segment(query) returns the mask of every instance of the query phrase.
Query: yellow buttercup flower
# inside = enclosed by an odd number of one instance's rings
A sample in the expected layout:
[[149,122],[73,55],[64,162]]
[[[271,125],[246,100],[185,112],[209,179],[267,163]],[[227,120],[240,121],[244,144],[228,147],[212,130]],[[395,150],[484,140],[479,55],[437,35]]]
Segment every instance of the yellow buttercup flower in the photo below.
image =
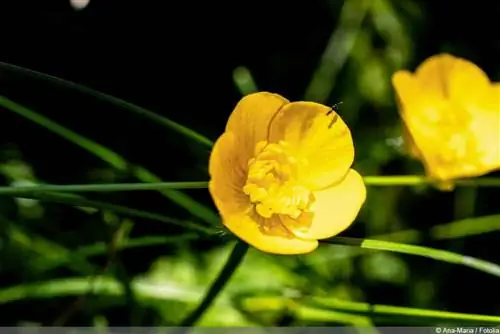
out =
[[420,65],[414,73],[399,71],[393,75],[392,82],[399,99],[401,116],[404,124],[404,139],[410,154],[424,163],[426,174],[452,189],[452,179],[480,176],[500,168],[500,84],[491,82],[485,73],[474,64],[464,59],[447,54],[441,54],[429,58]]
[[354,221],[366,198],[366,188],[360,175],[350,168],[354,159],[354,147],[349,129],[335,111],[326,106],[311,102],[290,102],[279,95],[265,92],[246,95],[237,105],[229,118],[225,131],[216,142],[210,157],[209,170],[210,176],[209,189],[224,224],[230,231],[252,246],[265,252],[280,254],[298,254],[311,252],[318,247],[318,240],[331,237],[343,231]]

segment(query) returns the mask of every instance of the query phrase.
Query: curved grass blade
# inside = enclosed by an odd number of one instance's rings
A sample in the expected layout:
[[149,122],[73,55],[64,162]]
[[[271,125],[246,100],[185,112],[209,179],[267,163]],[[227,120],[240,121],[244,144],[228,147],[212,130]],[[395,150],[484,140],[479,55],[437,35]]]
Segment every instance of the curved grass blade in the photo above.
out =
[[[308,321],[334,321],[330,312],[339,312],[370,317],[402,317],[406,323],[410,320],[425,320],[428,326],[429,321],[438,322],[449,321],[453,323],[485,325],[500,324],[500,316],[460,313],[444,311],[386,305],[372,304],[351,301],[333,298],[309,296],[300,299],[300,303],[294,303],[297,309],[295,313],[300,319]],[[290,305],[290,299],[282,296],[270,295],[272,296],[244,296],[237,303],[248,312],[269,312],[278,311]]]
[[250,71],[245,67],[241,66],[236,68],[233,72],[233,81],[238,89],[242,95],[250,94],[256,92],[258,89],[253,77]]
[[310,297],[305,303],[312,306],[331,309],[338,311],[353,313],[360,315],[382,317],[380,316],[393,317],[415,318],[416,320],[439,321],[448,321],[465,322],[477,324],[500,324],[500,316],[474,314],[466,313],[459,313],[444,311],[405,307],[357,302],[342,300],[334,298],[314,297]]
[[[436,183],[436,180],[425,176],[415,175],[400,175],[396,176],[367,176],[363,177],[365,184],[369,186],[391,187],[394,186],[416,186],[428,184],[429,185]],[[455,186],[470,187],[500,187],[500,178],[476,178],[472,179],[464,179],[454,180],[453,182]]]
[[[76,259],[85,259],[89,257],[106,254],[108,248],[106,244],[101,243],[81,247],[67,254],[59,254],[55,257],[49,259],[39,260],[31,268],[38,273],[42,273],[54,269],[72,262]],[[196,234],[182,234],[184,235],[172,236],[151,236],[133,239],[126,239],[117,246],[117,250],[136,248],[145,246],[158,246],[176,243],[182,243],[188,241],[195,240],[200,237]]]
[[[27,266],[32,270],[41,262],[47,262],[52,263],[62,257],[71,257],[71,260],[61,264],[66,266],[76,273],[84,275],[91,275],[98,272],[99,268],[87,261],[86,257],[81,255],[72,253],[68,248],[40,236],[28,233],[14,224],[10,224],[6,232],[8,239],[42,256],[42,259],[38,259],[31,261]],[[107,251],[103,244],[104,249],[103,254]],[[3,222],[4,219],[0,218]]]
[[387,251],[425,257],[432,259],[465,266],[499,277],[500,277],[500,266],[496,264],[484,260],[447,251],[420,246],[410,245],[386,241],[369,239],[362,239],[342,237],[334,237],[334,238],[322,240],[321,242],[329,244],[357,246],[366,249]]
[[[422,231],[415,229],[404,230],[385,234],[370,236],[370,239],[382,240],[410,244],[418,244],[425,238],[429,238],[433,240],[449,240],[470,237],[493,232],[500,231],[500,215],[491,215],[487,216],[470,218],[434,226],[428,230]],[[354,248],[349,252],[344,252],[338,255],[339,257],[346,258],[354,257],[366,254],[367,249]],[[314,261],[314,263],[329,261],[329,259],[324,259],[320,261]]]
[[[91,294],[124,298],[125,292],[123,285],[117,279],[107,276],[97,276],[93,282],[89,282],[89,277],[76,277],[57,279],[27,284],[23,284],[6,288],[0,289],[0,304],[35,298],[51,298],[69,296],[78,296],[93,292]],[[198,291],[173,284],[160,284],[139,279],[134,279],[131,283],[131,287],[135,294],[140,299],[150,299],[163,300],[168,299],[195,304],[202,294]]]
[[117,192],[130,191],[153,190],[178,189],[206,189],[209,183],[204,181],[202,182],[171,182],[149,183],[124,183],[102,184],[86,184],[64,185],[50,185],[52,184],[8,187],[0,187],[0,195],[20,195],[44,192]]
[[353,1],[345,1],[340,12],[339,23],[331,35],[325,50],[321,58],[320,63],[313,74],[312,79],[307,88],[305,94],[305,99],[311,101],[322,102],[326,101],[337,82],[337,77],[340,71],[351,56],[357,40],[358,35],[362,33],[362,24],[366,16],[369,15],[369,9],[372,2],[364,0],[355,0]]
[[[93,154],[118,170],[125,171],[131,170],[135,177],[145,183],[162,182],[162,180],[157,176],[140,166],[134,166],[118,154],[103,146],[64,127],[48,118],[2,96],[0,96],[0,106],[12,111],[40,125]],[[163,189],[160,192],[169,199],[195,216],[208,223],[213,225],[217,224],[219,220],[217,215],[211,210],[205,206],[195,201],[187,195],[181,192],[171,189]]]
[[133,112],[179,133],[192,140],[202,144],[207,147],[212,148],[213,142],[204,136],[188,128],[165,117],[116,97],[100,92],[90,88],[67,80],[29,69],[15,65],[3,62],[0,62],[0,67],[25,74],[51,83],[70,88],[91,96],[99,100],[104,101]]
[[182,221],[163,215],[135,209],[100,201],[89,200],[80,196],[66,196],[71,194],[45,193],[35,193],[30,195],[21,195],[20,198],[27,198],[40,200],[80,207],[89,207],[113,212],[127,216],[143,218],[168,224],[174,225],[202,233],[208,235],[212,235],[216,233],[216,230],[208,227],[202,226],[186,221]]
[[180,326],[185,327],[193,326],[202,316],[223,289],[236,270],[242,262],[243,259],[249,248],[248,244],[238,241],[232,251],[225,265],[218,276],[209,289],[201,302],[196,309],[191,312],[181,323]]

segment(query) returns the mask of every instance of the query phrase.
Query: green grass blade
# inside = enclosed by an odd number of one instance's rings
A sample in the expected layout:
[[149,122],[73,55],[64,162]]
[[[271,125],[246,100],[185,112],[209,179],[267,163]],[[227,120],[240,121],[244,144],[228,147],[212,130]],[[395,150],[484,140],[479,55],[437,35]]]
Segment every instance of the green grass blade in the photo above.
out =
[[340,13],[340,17],[338,25],[332,34],[318,66],[314,73],[311,81],[305,92],[305,99],[310,101],[325,102],[332,91],[337,81],[336,79],[339,72],[343,67],[349,58],[354,47],[359,34],[362,32],[362,23],[364,19],[368,14],[371,1],[363,0],[350,0],[344,2],[343,6]]
[[287,297],[272,295],[261,295],[259,296],[245,296],[238,301],[238,305],[247,313],[257,313],[276,312],[290,307],[294,314],[302,320],[309,321],[327,321],[332,322],[336,320],[334,316],[338,312],[370,318],[389,317],[402,319],[406,322],[417,320],[423,321],[427,320],[427,326],[431,320],[437,322],[449,321],[453,323],[464,324],[500,324],[500,316],[461,313],[406,307],[371,304],[360,302],[351,301],[334,298],[310,296],[304,297],[299,300],[291,300]]
[[426,236],[430,236],[431,239],[436,240],[448,240],[469,237],[497,231],[500,231],[500,215],[489,215],[480,217],[468,218],[444,224],[440,224],[433,227],[426,231],[421,231],[414,229],[405,230],[381,235],[373,236],[369,239],[385,240],[388,241],[408,243],[418,243]]
[[6,232],[9,240],[17,243],[39,255],[43,258],[32,261],[28,266],[31,270],[36,268],[39,262],[51,262],[56,261],[61,257],[71,257],[71,261],[68,261],[63,264],[76,273],[84,275],[94,275],[100,268],[86,261],[86,257],[74,254],[67,248],[52,241],[37,235],[30,234],[13,224],[10,224]]
[[452,252],[425,247],[379,240],[350,238],[342,237],[335,237],[330,239],[322,240],[325,243],[332,244],[358,246],[365,249],[388,251],[393,252],[425,257],[440,261],[466,266],[496,276],[500,277],[500,266],[496,264],[484,260],[471,257]]
[[233,81],[238,89],[242,95],[247,95],[256,92],[258,89],[256,84],[250,71],[245,67],[241,66],[236,68],[233,72]]
[[362,334],[375,334],[379,333],[373,324],[373,323],[369,317],[362,316],[341,312],[311,307],[302,305],[296,307],[293,314],[298,319],[306,322],[321,323],[340,324],[360,328],[359,333]]
[[[413,175],[399,175],[397,176],[367,176],[363,177],[365,184],[368,186],[390,187],[397,186],[417,186],[429,184],[435,184],[436,180],[425,176]],[[472,179],[468,179],[454,180],[453,182],[455,186],[470,187],[500,187],[500,178],[476,178]]]
[[488,216],[469,218],[445,224],[435,226],[431,228],[429,233],[433,239],[442,240],[460,238],[492,232],[500,230],[500,215],[492,215]]
[[49,298],[67,296],[77,296],[86,294],[92,291],[93,293],[110,296],[124,296],[123,286],[119,281],[113,278],[98,276],[90,285],[91,281],[88,277],[69,278],[59,279],[50,281],[19,285],[0,290],[0,304],[3,304],[20,300],[35,298]]
[[[29,109],[6,98],[0,96],[0,106],[12,111],[40,125],[88,151],[118,170],[125,171],[131,167],[135,177],[145,183],[162,182],[160,178],[140,166],[133,166],[121,156],[101,145],[66,128],[43,116]],[[178,205],[182,207],[195,216],[210,224],[216,225],[219,221],[218,216],[211,210],[205,206],[195,201],[190,197],[183,193],[172,189],[165,189],[160,191],[165,196]]]
[[232,251],[225,265],[218,276],[209,289],[201,302],[196,309],[191,312],[181,323],[180,326],[186,327],[193,326],[202,316],[223,289],[236,270],[242,262],[243,259],[249,248],[248,244],[238,241]]
[[[204,189],[208,188],[208,181],[174,182],[160,182],[136,183],[91,184],[59,185],[50,185],[52,184],[30,186],[0,187],[0,195],[19,195],[50,191],[65,192],[96,192],[151,191],[149,190],[159,191],[169,189]],[[364,178],[366,184],[370,186],[393,186],[420,185],[433,181],[417,176],[398,176],[376,177],[368,176]],[[456,185],[468,186],[473,187],[478,186],[488,186],[495,187],[500,184],[500,178],[483,178],[485,179],[467,180],[458,180]],[[160,180],[146,170],[139,168],[136,172],[139,179]]]
[[165,117],[116,97],[100,92],[85,86],[43,73],[11,64],[0,62],[0,67],[23,73],[33,77],[37,78],[75,90],[91,96],[99,100],[104,101],[133,112],[177,132],[194,141],[202,144],[207,147],[212,147],[213,142],[204,136],[188,128]]
[[[50,258],[39,260],[31,267],[38,273],[42,273],[68,264],[74,262],[74,259],[85,259],[89,257],[106,254],[108,251],[108,246],[102,242],[94,245],[84,246],[79,248],[67,254],[58,254]],[[179,243],[198,239],[200,237],[196,234],[183,234],[185,235],[173,236],[151,236],[133,239],[126,239],[117,246],[117,250],[136,248],[146,246],[156,246]]]
[[500,316],[496,316],[453,312],[434,310],[395,306],[385,305],[376,305],[358,302],[342,300],[334,298],[315,297],[311,297],[306,304],[318,307],[323,307],[338,311],[370,316],[370,315],[404,317],[405,319],[412,318],[417,318],[438,321],[452,320],[457,322],[462,321],[470,322],[478,324],[500,324]]
[[[79,296],[91,293],[97,295],[109,296],[123,298],[125,297],[125,290],[123,284],[114,278],[106,276],[97,276],[92,280],[87,277],[79,277],[65,278],[27,284],[23,284],[6,288],[0,289],[0,304],[4,304],[21,300],[39,298],[52,298],[68,296]],[[171,284],[160,284],[139,279],[134,279],[131,283],[131,287],[138,299],[149,299],[162,300],[169,299],[190,303],[194,303],[201,297],[201,292],[188,288]]]
[[124,183],[102,184],[86,184],[64,185],[44,185],[5,187],[0,187],[0,195],[22,195],[43,192],[117,192],[130,191],[153,190],[178,189],[206,189],[209,182],[203,181],[201,182],[171,182],[149,183]]
[[80,196],[66,196],[70,194],[65,193],[61,194],[57,193],[35,193],[30,195],[21,195],[20,198],[28,198],[80,207],[86,207],[95,208],[100,210],[111,211],[126,216],[142,218],[178,226],[184,228],[203,233],[203,234],[212,235],[216,233],[215,229],[195,224],[188,221],[182,221],[163,215],[140,210],[100,201],[89,200]]

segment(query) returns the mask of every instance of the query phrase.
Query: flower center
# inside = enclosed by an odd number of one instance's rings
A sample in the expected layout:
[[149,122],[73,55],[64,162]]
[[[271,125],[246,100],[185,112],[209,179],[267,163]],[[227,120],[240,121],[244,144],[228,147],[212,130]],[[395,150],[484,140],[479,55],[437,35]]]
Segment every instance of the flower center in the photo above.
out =
[[299,160],[291,154],[289,145],[284,141],[268,144],[265,140],[256,145],[255,157],[248,161],[249,169],[246,183],[242,190],[250,197],[250,201],[255,205],[256,212],[261,216],[265,218],[270,218],[273,214],[284,215],[288,216],[293,219],[297,218],[304,212],[309,212],[314,201],[314,197],[311,191],[298,182],[298,172],[301,165],[307,164],[307,160]]

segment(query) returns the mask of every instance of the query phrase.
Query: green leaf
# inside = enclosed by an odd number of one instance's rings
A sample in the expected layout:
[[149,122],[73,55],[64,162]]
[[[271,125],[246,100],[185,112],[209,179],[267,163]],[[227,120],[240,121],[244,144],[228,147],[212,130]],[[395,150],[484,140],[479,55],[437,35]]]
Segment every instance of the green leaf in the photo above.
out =
[[496,276],[500,277],[500,266],[496,264],[484,260],[447,251],[434,249],[432,248],[398,243],[386,241],[369,239],[363,239],[340,237],[334,237],[334,238],[322,240],[321,242],[332,244],[358,246],[365,249],[380,250],[419,256],[426,257],[436,260],[466,266]]
[[[0,96],[0,106],[12,111],[34,122],[59,135],[69,141],[79,146],[98,157],[110,165],[119,170],[126,171],[130,169],[136,178],[147,183],[163,181],[157,176],[140,166],[134,166],[118,154],[101,145],[66,128],[40,114],[29,109],[4,97]],[[163,189],[160,192],[175,203],[182,207],[195,216],[210,224],[215,225],[219,222],[218,216],[211,210],[205,206],[195,201],[187,195],[181,192],[171,189]]]

